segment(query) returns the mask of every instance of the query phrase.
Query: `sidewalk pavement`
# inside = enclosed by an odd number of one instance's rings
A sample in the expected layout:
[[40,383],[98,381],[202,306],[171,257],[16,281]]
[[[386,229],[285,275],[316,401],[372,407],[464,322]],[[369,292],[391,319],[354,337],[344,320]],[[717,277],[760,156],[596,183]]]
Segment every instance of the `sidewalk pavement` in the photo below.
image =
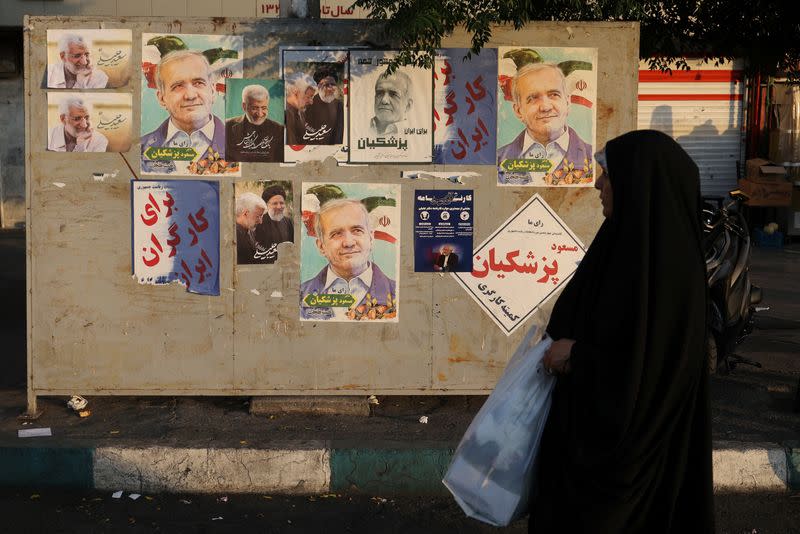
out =
[[[445,494],[441,481],[455,447],[485,398],[464,396],[380,397],[380,404],[369,408],[370,415],[320,415],[275,413],[251,416],[247,397],[88,397],[91,416],[82,419],[66,407],[67,397],[40,397],[41,418],[28,424],[16,419],[25,409],[25,389],[5,384],[0,391],[0,486],[69,487],[144,493],[167,492],[298,494],[361,493],[374,495]],[[715,489],[719,492],[766,492],[800,490],[800,415],[792,411],[800,370],[800,297],[800,246],[781,250],[755,250],[753,261],[753,279],[765,289],[765,303],[773,308],[758,319],[757,328],[737,352],[763,363],[763,369],[739,366],[730,375],[712,377],[712,403]],[[50,437],[18,437],[18,431],[49,427]],[[367,404],[367,397],[356,397],[352,402]],[[3,339],[13,334],[6,330],[0,330]]]

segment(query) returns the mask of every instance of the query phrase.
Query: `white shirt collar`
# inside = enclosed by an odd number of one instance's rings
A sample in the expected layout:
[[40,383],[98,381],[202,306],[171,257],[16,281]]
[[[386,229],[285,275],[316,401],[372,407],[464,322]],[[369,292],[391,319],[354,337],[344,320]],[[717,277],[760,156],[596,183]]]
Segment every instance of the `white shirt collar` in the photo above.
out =
[[373,117],[370,122],[370,129],[372,134],[377,135],[385,136],[394,134],[397,135],[402,134],[404,129],[407,127],[408,123],[407,117],[396,122],[389,124],[383,132],[378,132],[377,123],[377,118]]
[[[370,262],[365,270],[359,275],[350,280],[352,281],[358,279],[368,288],[371,286],[373,275],[373,270],[371,262]],[[344,279],[335,273],[328,264],[326,279],[324,287],[324,290],[329,289],[337,279],[340,279],[347,283]]]
[[[569,140],[569,128],[567,127],[562,135],[557,138],[556,140],[551,142],[544,146],[546,150],[554,143],[559,146],[564,153],[568,152]],[[521,154],[525,153],[530,149],[532,145],[536,144],[543,145],[531,137],[527,129],[526,128]]]
[[[215,122],[213,119],[213,115],[209,114],[209,119],[205,125],[199,129],[194,131],[187,135],[191,138],[194,133],[201,132],[206,138],[209,143],[213,139],[215,131]],[[186,133],[176,126],[173,122],[172,118],[169,119],[166,140],[167,144],[172,141],[174,137],[180,133]]]

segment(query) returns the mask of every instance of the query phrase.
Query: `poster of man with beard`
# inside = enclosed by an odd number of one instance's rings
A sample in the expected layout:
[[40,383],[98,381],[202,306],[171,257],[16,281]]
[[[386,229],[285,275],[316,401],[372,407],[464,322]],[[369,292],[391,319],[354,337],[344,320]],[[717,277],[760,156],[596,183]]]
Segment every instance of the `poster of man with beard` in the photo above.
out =
[[101,89],[123,87],[128,84],[131,76],[132,31],[127,29],[92,30],[47,30],[47,88],[84,90],[89,89]]
[[235,79],[227,79],[226,84],[226,155],[228,160],[239,162],[283,162],[283,142],[284,138],[283,87],[278,80]]
[[132,142],[132,95],[128,93],[96,92],[50,91],[47,96],[48,104],[47,108],[48,128],[47,151],[72,153],[89,152],[125,152],[130,149]]
[[318,64],[314,71],[313,78],[317,85],[317,93],[308,107],[305,114],[306,122],[306,132],[305,136],[307,144],[333,145],[342,143],[344,126],[344,115],[342,93],[339,87],[344,69],[344,64],[324,64]]
[[348,77],[348,50],[331,47],[309,47],[303,48],[283,47],[281,51],[281,70],[285,85],[285,115],[286,137],[284,155],[284,162],[321,161],[333,156],[338,162],[347,162],[349,153],[346,144],[348,124],[348,103],[345,97]]
[[271,264],[276,262],[278,255],[278,244],[286,242],[294,243],[294,228],[292,220],[292,184],[288,181],[256,181],[235,183],[236,210],[237,264]]

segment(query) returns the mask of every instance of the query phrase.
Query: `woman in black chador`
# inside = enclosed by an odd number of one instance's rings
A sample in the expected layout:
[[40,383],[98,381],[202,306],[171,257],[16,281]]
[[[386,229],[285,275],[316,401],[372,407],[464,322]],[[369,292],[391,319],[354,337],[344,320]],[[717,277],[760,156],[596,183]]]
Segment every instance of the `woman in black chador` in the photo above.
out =
[[699,180],[697,167],[683,149],[669,137],[657,131],[635,131],[609,141],[597,160],[608,170],[596,179],[606,218],[575,275],[555,305],[547,331],[555,341],[543,360],[546,369],[559,375],[541,448],[537,495],[531,507],[530,531],[538,533],[706,533],[714,531],[708,367],[705,363],[706,286],[704,257],[701,248]]

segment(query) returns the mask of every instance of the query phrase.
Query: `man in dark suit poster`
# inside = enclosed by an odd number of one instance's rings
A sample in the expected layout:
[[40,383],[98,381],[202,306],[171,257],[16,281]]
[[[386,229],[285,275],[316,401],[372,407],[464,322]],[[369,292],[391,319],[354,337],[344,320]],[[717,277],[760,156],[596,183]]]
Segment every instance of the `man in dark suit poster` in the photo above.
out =
[[458,270],[458,263],[459,259],[457,254],[454,253],[452,247],[449,245],[443,245],[440,252],[435,261],[434,270],[445,272],[453,272]]
[[240,162],[283,162],[284,126],[268,118],[270,102],[270,96],[268,90],[261,85],[251,84],[243,88],[241,95],[241,103],[243,114],[226,121],[226,155],[228,160]]

